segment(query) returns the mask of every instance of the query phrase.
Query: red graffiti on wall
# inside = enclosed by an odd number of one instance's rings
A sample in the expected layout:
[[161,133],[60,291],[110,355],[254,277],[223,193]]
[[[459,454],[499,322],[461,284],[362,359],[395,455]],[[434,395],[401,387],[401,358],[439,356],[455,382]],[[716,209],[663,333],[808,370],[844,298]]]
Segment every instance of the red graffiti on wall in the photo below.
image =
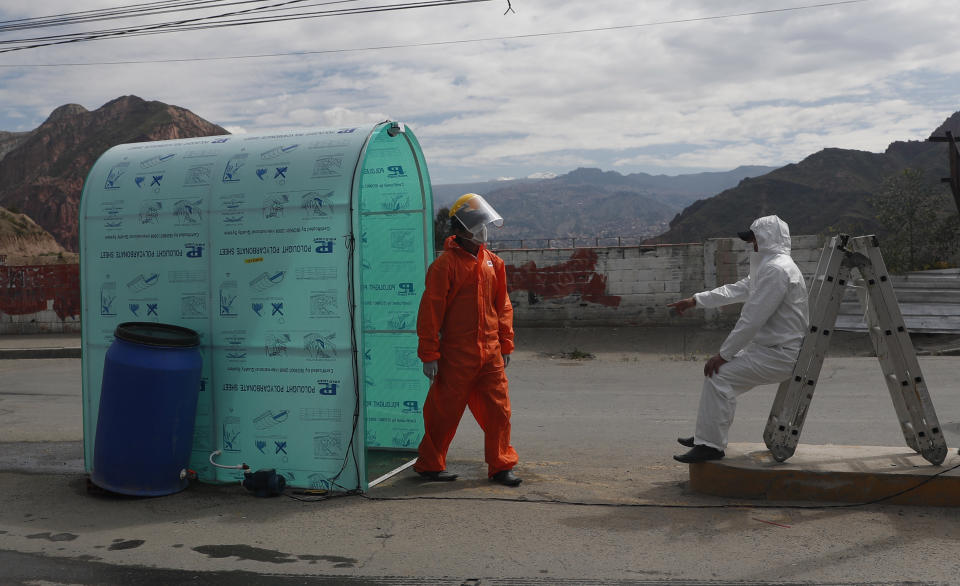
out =
[[0,312],[10,315],[25,315],[47,310],[49,300],[53,301],[52,308],[61,320],[70,317],[80,317],[80,304],[79,265],[46,265],[44,266],[22,266],[0,267]]
[[612,307],[618,307],[621,301],[620,297],[606,294],[607,277],[596,272],[598,256],[593,249],[577,249],[566,263],[540,268],[532,261],[518,267],[506,265],[509,290],[526,290],[532,294],[531,300],[538,299],[554,299],[577,295],[583,300]]

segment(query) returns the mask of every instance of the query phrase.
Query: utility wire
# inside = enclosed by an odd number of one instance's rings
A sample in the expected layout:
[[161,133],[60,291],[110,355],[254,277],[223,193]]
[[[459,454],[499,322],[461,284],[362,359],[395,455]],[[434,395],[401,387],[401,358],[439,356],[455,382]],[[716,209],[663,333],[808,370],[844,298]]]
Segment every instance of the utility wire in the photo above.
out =
[[505,41],[622,30],[736,18],[815,9],[874,1],[872,0],[841,0],[817,4],[730,14],[612,26],[493,37],[387,45],[371,46],[354,48],[256,54],[210,57],[175,58],[169,59],[55,63],[51,64],[28,64],[12,65],[0,64],[0,68],[33,67],[62,67],[108,65],[151,64],[214,61],[333,54],[359,52],[431,47],[478,43],[494,41]]
[[[2,40],[0,43],[18,43],[32,41],[87,36],[124,31],[134,32],[153,28],[172,29],[195,22],[210,21],[248,14],[260,14],[287,11],[313,7],[356,2],[361,0],[334,0],[313,4],[301,5],[310,0],[288,0],[279,3],[226,13],[209,15],[197,18],[135,26],[80,32],[65,33],[60,35],[52,35]],[[132,14],[125,13],[106,16],[95,16],[53,22],[47,21],[34,25],[26,24],[13,24],[6,26],[0,21],[0,32],[12,29],[44,28],[69,24],[81,21],[88,22],[120,19],[135,18],[148,14],[172,13],[211,8],[205,5],[186,8],[165,7],[164,11]],[[217,7],[253,3],[261,4],[266,0],[243,0],[216,5]],[[378,6],[332,10],[324,12],[342,12],[347,13],[356,12],[369,8],[379,8]],[[307,17],[319,13],[297,13],[285,15]],[[271,22],[267,19],[251,19],[250,23]],[[451,2],[451,0],[430,0],[430,4]],[[211,0],[204,0],[202,4],[206,4]],[[190,3],[196,4],[197,0]]]
[[262,2],[266,0],[235,0],[224,3],[224,0],[166,0],[166,1],[103,9],[82,11],[39,17],[24,18],[5,21],[0,21],[0,32],[5,32],[13,30],[27,30],[35,28],[45,28],[79,23],[94,22],[127,18],[135,18],[149,15],[224,7],[229,6]]
[[[0,44],[34,43],[4,49],[0,49],[0,53],[78,42],[154,34],[248,25],[291,20],[379,12],[486,2],[493,0],[431,0],[355,8],[351,8],[250,19],[222,20],[228,17],[252,14],[303,2],[307,0],[290,0],[282,3],[227,13],[142,26],[54,35],[44,37],[24,38],[0,41]],[[351,1],[341,0],[330,4]]]
[[[203,23],[204,20],[220,19],[224,16],[238,16],[244,13],[256,11],[258,15],[269,10],[259,8],[221,16],[200,18],[177,22],[165,23],[137,28],[126,28],[110,29],[88,33],[72,33],[43,37],[36,39],[22,39],[6,41],[0,41],[0,44],[18,43],[28,41],[48,41],[66,39],[62,42],[72,42],[114,37],[128,37],[240,26],[335,16],[340,16],[431,7],[445,6],[483,2],[488,2],[493,0],[434,0],[432,1],[371,7],[340,9],[282,15],[269,17],[241,18]],[[50,42],[33,47],[61,44],[61,42]],[[291,0],[296,3],[305,0]],[[32,47],[21,47],[14,50]],[[282,8],[273,10],[287,10]]]
[[[213,21],[230,17],[280,10],[291,10],[290,5],[302,3],[308,0],[288,0],[281,3],[238,11],[189,19],[140,26],[70,33],[40,37],[0,40],[0,44],[12,44],[30,42],[46,42],[42,44],[11,49],[18,50],[60,43],[54,41],[74,42],[84,40],[92,40],[112,36],[135,36],[168,32],[176,32],[198,28],[212,28],[220,26],[229,26],[233,23],[254,24],[281,20],[277,17],[264,19],[260,18],[247,19],[242,22],[238,20],[202,23],[205,21]],[[350,14],[361,10],[348,8],[301,15],[287,15],[286,19],[311,17],[316,15],[341,14]],[[357,0],[337,0],[323,4],[337,4]],[[376,11],[380,7],[374,6],[363,10]],[[446,0],[432,0],[432,2],[442,2]]]

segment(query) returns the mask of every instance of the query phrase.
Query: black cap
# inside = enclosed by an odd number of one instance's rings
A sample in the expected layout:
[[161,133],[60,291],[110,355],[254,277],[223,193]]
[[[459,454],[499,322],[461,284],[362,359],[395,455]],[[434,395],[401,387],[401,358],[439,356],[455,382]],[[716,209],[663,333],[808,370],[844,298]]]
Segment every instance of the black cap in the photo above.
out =
[[751,229],[746,231],[741,231],[737,233],[740,239],[747,242],[753,242],[755,239],[755,234]]

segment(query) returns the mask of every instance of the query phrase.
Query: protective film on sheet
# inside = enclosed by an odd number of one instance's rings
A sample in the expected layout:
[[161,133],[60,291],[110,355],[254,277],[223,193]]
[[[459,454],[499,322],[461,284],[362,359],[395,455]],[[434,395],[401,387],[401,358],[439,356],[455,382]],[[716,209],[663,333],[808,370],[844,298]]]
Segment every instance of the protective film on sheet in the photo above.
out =
[[[87,470],[91,468],[104,358],[119,322],[153,321],[190,327],[200,333],[203,370],[190,467],[206,482],[240,482],[242,471],[211,466],[210,452],[221,450],[215,461],[226,466],[245,463],[252,469],[275,468],[292,487],[335,489],[366,488],[363,440],[374,438],[376,447],[415,447],[423,427],[419,409],[427,386],[413,376],[416,356],[415,316],[430,242],[425,239],[432,209],[426,167],[412,132],[391,137],[385,125],[300,131],[264,136],[236,135],[121,145],[106,152],[93,167],[85,183],[81,207],[84,447]],[[391,211],[367,222],[359,210]],[[380,336],[382,322],[399,325]],[[357,249],[367,250],[366,260],[357,260]],[[368,322],[376,326],[366,344]],[[150,417],[148,413],[129,413],[129,417]]]

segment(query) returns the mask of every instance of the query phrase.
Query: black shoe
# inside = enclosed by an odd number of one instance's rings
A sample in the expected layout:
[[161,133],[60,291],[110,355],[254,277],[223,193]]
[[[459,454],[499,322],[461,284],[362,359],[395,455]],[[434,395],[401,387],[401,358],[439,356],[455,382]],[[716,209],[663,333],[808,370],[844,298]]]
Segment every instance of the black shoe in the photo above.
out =
[[673,458],[677,461],[684,463],[696,463],[705,461],[722,459],[725,455],[723,450],[719,450],[702,444],[700,445],[695,445],[692,449],[685,453],[680,455],[674,455]]
[[431,481],[453,481],[457,479],[459,475],[442,470],[443,471],[418,471],[418,473],[421,477]]
[[514,487],[521,484],[522,480],[514,474],[512,470],[504,470],[506,471],[501,471],[495,474],[491,477],[491,481],[497,482],[503,485]]
[[679,444],[692,449],[695,445],[693,436],[688,437],[678,438],[676,439]]

